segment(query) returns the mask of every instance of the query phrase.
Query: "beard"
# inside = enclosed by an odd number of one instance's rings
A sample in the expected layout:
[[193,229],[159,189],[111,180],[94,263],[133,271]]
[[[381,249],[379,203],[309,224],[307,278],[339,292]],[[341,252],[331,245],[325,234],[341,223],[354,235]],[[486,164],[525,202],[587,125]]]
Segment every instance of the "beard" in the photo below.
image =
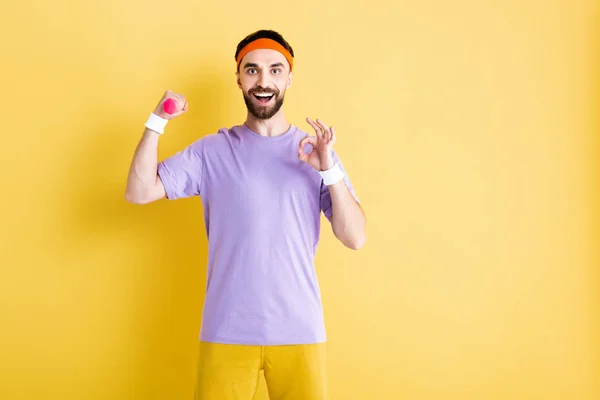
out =
[[[264,120],[269,119],[275,115],[280,109],[283,104],[285,92],[281,95],[278,89],[269,89],[253,88],[246,93],[243,91],[243,95],[246,106],[251,115],[258,119]],[[273,96],[267,103],[263,104],[253,95],[256,93],[271,93]]]

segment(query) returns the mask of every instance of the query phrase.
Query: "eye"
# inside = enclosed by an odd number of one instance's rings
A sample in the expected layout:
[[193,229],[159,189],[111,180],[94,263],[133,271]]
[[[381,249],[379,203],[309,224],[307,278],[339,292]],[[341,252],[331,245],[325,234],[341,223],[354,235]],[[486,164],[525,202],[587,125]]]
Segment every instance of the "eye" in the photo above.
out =
[[280,74],[282,72],[281,69],[273,69],[272,72],[274,74]]
[[250,74],[252,74],[256,73],[256,69],[255,68],[251,68],[246,71]]

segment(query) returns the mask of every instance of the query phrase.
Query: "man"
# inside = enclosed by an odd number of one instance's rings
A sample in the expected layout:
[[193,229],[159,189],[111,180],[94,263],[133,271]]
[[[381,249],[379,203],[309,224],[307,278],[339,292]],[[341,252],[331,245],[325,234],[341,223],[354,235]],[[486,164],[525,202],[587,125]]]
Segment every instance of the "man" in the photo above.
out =
[[[164,198],[173,199],[199,195],[204,205],[205,224],[209,247],[206,295],[201,330],[196,399],[252,399],[257,386],[260,370],[264,373],[271,400],[310,400],[326,398],[325,359],[325,333],[320,293],[314,266],[314,258],[319,240],[321,210],[331,223],[335,236],[347,247],[358,250],[365,242],[365,218],[351,184],[333,147],[336,140],[336,131],[319,120],[306,119],[317,135],[311,136],[287,121],[282,107],[286,90],[291,86],[294,51],[278,32],[262,30],[249,35],[236,48],[237,83],[242,92],[248,111],[244,124],[226,128],[197,140],[181,151],[159,163],[157,159],[158,140],[168,120],[187,112],[188,105],[183,95],[167,91],[146,123],[146,129],[133,157],[126,189],[126,200],[141,204]],[[163,103],[170,98],[180,105],[180,110],[170,115],[163,111]]]

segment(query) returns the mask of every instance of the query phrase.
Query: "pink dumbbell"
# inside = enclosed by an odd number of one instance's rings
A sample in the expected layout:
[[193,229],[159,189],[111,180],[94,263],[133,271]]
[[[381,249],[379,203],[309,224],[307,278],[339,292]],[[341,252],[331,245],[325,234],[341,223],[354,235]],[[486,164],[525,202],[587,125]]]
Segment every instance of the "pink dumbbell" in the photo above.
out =
[[163,104],[163,110],[168,114],[173,114],[178,111],[177,104],[177,102],[172,98],[168,98]]

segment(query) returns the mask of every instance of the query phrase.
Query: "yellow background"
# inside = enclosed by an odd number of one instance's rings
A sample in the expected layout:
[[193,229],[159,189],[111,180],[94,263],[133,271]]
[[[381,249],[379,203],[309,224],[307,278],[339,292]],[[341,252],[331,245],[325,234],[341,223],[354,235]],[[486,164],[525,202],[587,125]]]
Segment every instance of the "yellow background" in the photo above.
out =
[[[153,1],[23,1],[5,2],[1,16],[1,151],[0,399],[188,399],[192,398],[207,256],[201,204],[196,198],[138,206],[125,202],[124,191],[130,160],[147,118],[167,88],[187,95],[191,109],[186,115],[171,122],[159,146],[161,160],[197,138],[243,121],[246,110],[235,82],[233,56],[237,44],[246,34],[265,27],[281,31],[296,51],[295,80],[285,100],[290,121],[308,130],[304,117],[318,117],[338,128],[336,146],[368,215],[367,245],[356,253],[337,242],[326,223],[316,263],[322,289],[329,343],[329,382],[332,399],[474,400],[599,399],[598,168],[598,6],[594,0],[508,1],[261,1],[257,2]],[[258,399],[266,399],[262,380]]]

